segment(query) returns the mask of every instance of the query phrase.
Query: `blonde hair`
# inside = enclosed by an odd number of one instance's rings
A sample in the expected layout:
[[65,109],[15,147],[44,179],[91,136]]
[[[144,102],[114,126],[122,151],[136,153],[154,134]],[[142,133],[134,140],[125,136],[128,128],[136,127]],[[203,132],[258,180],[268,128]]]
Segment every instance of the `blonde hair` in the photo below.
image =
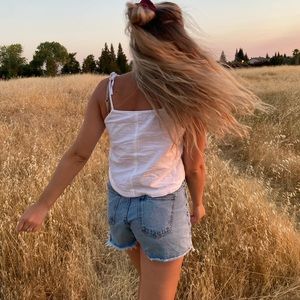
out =
[[198,151],[197,136],[207,132],[222,138],[227,133],[243,137],[248,135],[249,126],[239,123],[232,113],[253,114],[255,109],[267,112],[272,106],[266,103],[244,86],[238,82],[234,76],[214,59],[212,55],[189,36],[185,28],[181,9],[177,4],[170,2],[162,2],[155,4],[156,12],[140,5],[127,2],[127,8],[126,15],[128,20],[125,32],[129,34],[130,40],[130,49],[133,59],[133,70],[136,77],[137,84],[151,105],[157,112],[160,120],[163,120],[158,110],[159,105],[164,109],[175,128],[184,127],[186,134],[186,146],[189,151],[195,146]]

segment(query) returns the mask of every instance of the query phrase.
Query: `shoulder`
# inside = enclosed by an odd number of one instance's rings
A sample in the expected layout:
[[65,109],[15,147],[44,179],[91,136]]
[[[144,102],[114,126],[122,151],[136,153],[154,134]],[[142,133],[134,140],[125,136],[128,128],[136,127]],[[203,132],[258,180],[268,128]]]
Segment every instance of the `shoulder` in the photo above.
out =
[[[101,80],[97,85],[94,91],[95,95],[99,96],[100,102],[104,102],[105,105],[105,99],[108,86],[109,80],[112,75],[112,73],[106,77]],[[115,84],[122,85],[120,86],[125,85],[127,86],[131,79],[132,81],[133,79],[133,74],[132,72],[128,72],[121,75],[117,75],[114,80],[115,82],[114,87],[117,85]]]
[[129,87],[135,80],[134,75],[132,71],[126,73],[118,75],[115,78],[115,82],[114,87],[116,87],[123,88],[124,86]]
[[[94,91],[94,96],[97,100],[100,107],[102,117],[103,117],[104,120],[108,112],[106,104],[107,92],[110,77],[112,73],[111,74],[101,80],[100,81],[97,85]],[[133,73],[132,71],[115,77],[114,92],[116,92],[116,88],[118,88],[118,90],[122,90],[126,87],[128,88],[129,83],[133,78]]]
[[109,76],[100,80],[100,81],[95,88],[93,92],[93,96],[94,98],[97,102],[99,106],[103,120],[104,120],[106,115],[107,115],[106,100],[108,83],[109,81]]

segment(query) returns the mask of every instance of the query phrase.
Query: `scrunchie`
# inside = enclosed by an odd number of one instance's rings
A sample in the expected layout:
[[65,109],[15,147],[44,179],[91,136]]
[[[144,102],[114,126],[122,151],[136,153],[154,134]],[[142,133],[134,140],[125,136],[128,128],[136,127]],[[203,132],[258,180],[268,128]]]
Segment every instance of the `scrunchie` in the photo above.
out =
[[155,12],[156,12],[156,6],[151,2],[153,1],[147,0],[142,0],[137,4],[143,6],[145,8],[147,8]]

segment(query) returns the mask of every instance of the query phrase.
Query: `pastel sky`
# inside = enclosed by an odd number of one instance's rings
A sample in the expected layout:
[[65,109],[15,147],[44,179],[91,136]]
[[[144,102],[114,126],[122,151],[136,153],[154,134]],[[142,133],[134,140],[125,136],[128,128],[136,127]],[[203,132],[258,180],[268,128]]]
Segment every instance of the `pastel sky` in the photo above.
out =
[[[94,54],[97,59],[105,42],[113,44],[116,48],[120,40],[126,54],[130,58],[128,47],[128,38],[125,34],[125,7],[126,1],[120,0],[109,0],[105,1],[95,0],[84,1],[80,0],[53,0],[49,1],[33,0],[0,0],[0,45],[8,45],[14,43],[22,43],[24,51],[24,56],[30,61],[38,44],[45,41],[57,41],[64,45],[69,52],[77,52],[76,58],[82,63],[83,58],[90,54]],[[300,48],[300,0],[294,0],[208,0],[174,0],[198,25],[202,31],[201,40],[211,51],[215,57],[219,58],[221,50],[225,50],[226,58],[232,60],[236,49],[242,47],[249,57],[265,56],[267,52],[271,55],[276,51],[290,55],[295,48]]]

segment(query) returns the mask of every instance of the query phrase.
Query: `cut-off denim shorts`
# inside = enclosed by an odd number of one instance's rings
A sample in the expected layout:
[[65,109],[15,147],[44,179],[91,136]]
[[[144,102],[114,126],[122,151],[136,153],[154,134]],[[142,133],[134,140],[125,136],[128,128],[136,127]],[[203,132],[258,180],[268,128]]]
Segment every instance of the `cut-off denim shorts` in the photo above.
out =
[[190,250],[195,251],[192,241],[190,215],[185,179],[179,189],[164,196],[152,197],[148,195],[144,195],[136,197],[125,197],[116,192],[109,181],[107,183],[108,198],[107,213],[109,229],[108,234],[108,238],[105,244],[118,250],[125,250],[135,248],[138,242],[149,259],[164,262],[174,260],[188,253]]

